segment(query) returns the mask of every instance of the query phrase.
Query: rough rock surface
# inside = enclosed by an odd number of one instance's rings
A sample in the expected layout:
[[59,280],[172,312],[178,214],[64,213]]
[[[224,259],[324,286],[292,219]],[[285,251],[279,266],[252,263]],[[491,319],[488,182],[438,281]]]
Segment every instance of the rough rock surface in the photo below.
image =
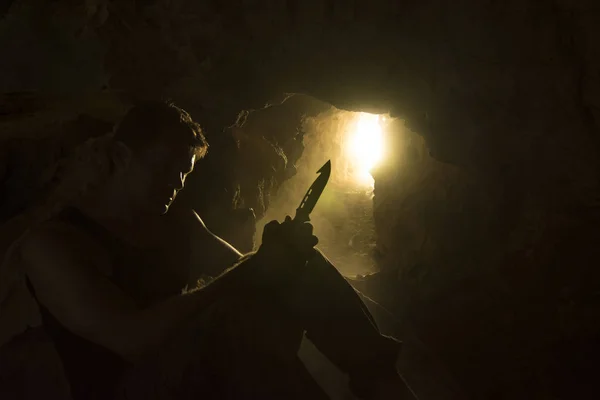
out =
[[134,97],[169,96],[191,112],[215,137],[242,112],[280,102],[288,92],[304,92],[341,108],[374,112],[389,112],[404,119],[410,129],[423,137],[425,142],[408,146],[406,162],[382,169],[376,178],[376,201],[380,201],[380,249],[387,280],[368,284],[372,287],[394,286],[385,290],[385,301],[413,326],[419,337],[440,359],[469,399],[596,398],[592,360],[597,357],[600,327],[598,226],[600,203],[599,175],[600,74],[599,7],[594,0],[422,1],[357,0],[299,1],[66,1],[13,0],[0,7],[0,93],[0,136],[24,138],[81,115],[113,120]]

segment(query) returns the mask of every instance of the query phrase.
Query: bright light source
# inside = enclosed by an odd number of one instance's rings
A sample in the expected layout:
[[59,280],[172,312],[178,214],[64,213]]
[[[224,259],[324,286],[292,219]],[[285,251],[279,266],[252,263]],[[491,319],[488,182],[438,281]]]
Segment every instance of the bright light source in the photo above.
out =
[[372,186],[374,182],[370,174],[370,170],[379,162],[382,157],[383,151],[383,139],[382,128],[380,124],[380,116],[372,114],[360,113],[353,130],[349,134],[349,144],[348,148],[350,157],[355,170],[357,180],[362,184]]

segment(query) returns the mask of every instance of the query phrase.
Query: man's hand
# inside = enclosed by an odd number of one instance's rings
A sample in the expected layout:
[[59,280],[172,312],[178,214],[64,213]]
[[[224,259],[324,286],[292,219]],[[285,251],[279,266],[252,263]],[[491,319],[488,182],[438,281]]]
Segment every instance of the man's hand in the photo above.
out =
[[256,277],[258,286],[267,286],[271,287],[293,282],[295,277],[302,272],[304,265],[315,253],[314,247],[318,242],[317,237],[313,235],[313,228],[311,224],[294,222],[288,215],[282,224],[275,220],[268,223],[264,228],[262,244],[256,254],[256,261],[260,264],[259,271]]
[[275,220],[268,223],[264,228],[262,240],[262,245],[258,251],[273,259],[290,266],[302,266],[314,253],[314,247],[318,242],[318,238],[313,233],[313,226],[308,223],[299,223],[292,220],[290,216],[286,216],[284,222],[280,223]]

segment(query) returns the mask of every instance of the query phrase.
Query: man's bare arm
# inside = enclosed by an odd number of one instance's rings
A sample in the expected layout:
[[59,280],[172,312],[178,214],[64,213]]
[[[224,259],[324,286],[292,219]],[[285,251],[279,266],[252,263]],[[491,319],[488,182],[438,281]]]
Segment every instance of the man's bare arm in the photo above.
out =
[[195,211],[191,211],[191,226],[190,230],[191,236],[191,259],[190,278],[188,282],[188,287],[194,287],[203,272],[208,272],[209,275],[217,276],[237,262],[243,256],[240,252],[224,240],[211,232],[200,217]]
[[76,232],[69,234],[51,227],[34,232],[25,239],[21,248],[27,274],[36,292],[38,299],[61,324],[74,333],[111,350],[127,359],[134,359],[152,348],[161,344],[187,320],[211,304],[216,298],[229,292],[228,286],[235,284],[235,279],[219,279],[204,289],[185,295],[177,296],[150,308],[140,310],[131,299],[98,270],[82,252],[81,239],[76,237]]

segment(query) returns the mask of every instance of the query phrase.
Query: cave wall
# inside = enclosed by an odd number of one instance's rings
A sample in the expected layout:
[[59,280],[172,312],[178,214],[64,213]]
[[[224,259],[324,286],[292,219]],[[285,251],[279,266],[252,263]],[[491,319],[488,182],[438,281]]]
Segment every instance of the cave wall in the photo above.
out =
[[47,125],[83,114],[112,116],[137,97],[169,96],[189,111],[215,136],[236,120],[239,112],[278,103],[290,92],[305,92],[340,108],[373,112],[388,112],[405,120],[408,128],[424,138],[413,162],[381,172],[376,181],[376,196],[391,201],[380,209],[393,223],[380,224],[382,261],[399,283],[389,303],[409,319],[426,343],[437,353],[471,398],[590,397],[590,367],[581,356],[583,349],[595,355],[594,339],[598,336],[597,232],[600,191],[598,187],[598,128],[600,120],[600,64],[598,33],[600,11],[594,0],[503,1],[269,1],[58,1],[14,0],[0,11],[0,93],[0,133],[3,138],[46,129]]

